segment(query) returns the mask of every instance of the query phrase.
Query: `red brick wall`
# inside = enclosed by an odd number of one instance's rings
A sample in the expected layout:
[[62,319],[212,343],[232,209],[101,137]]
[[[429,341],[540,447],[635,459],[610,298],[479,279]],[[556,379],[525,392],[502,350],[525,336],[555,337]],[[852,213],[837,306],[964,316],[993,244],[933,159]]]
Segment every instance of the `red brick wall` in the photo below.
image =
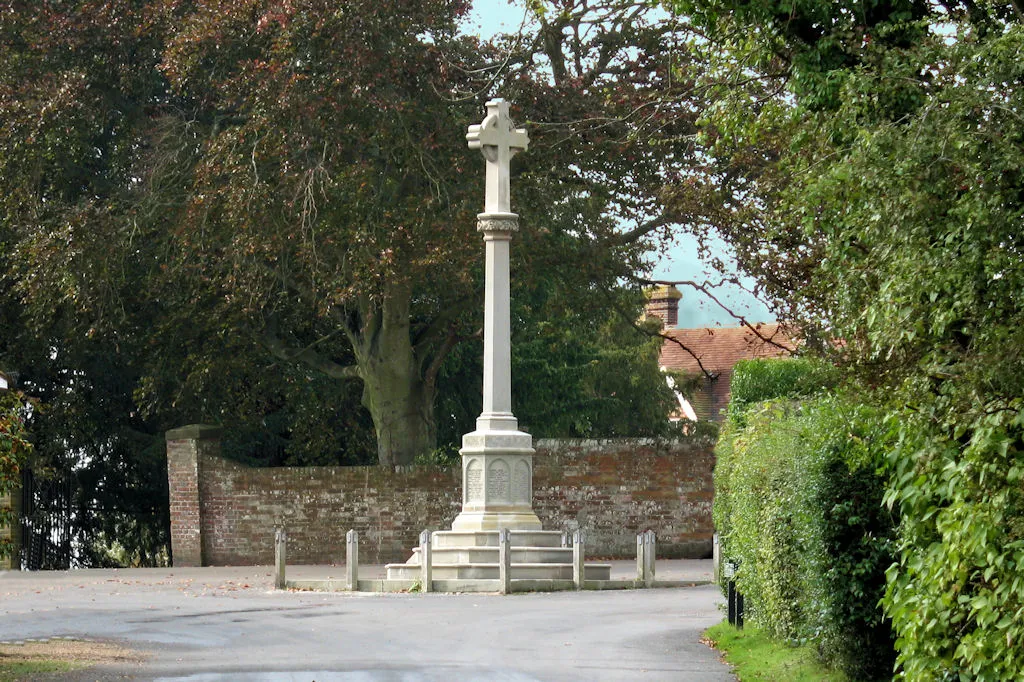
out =
[[649,529],[656,532],[660,558],[699,558],[711,556],[713,527],[711,510],[713,495],[712,475],[714,460],[711,446],[699,447],[687,442],[671,442],[640,439],[612,439],[608,440],[540,440],[534,460],[534,507],[545,528],[583,528],[589,532],[588,551],[600,556],[620,558],[636,557],[636,533]]
[[[404,467],[392,472],[373,467],[251,468],[228,461],[201,447],[197,453],[201,515],[202,561],[208,565],[272,564],[274,527],[282,525],[288,530],[288,563],[343,563],[346,531],[353,528],[360,532],[360,560],[365,563],[405,561],[423,529],[448,529],[461,507],[461,477],[458,469],[444,470],[427,467]],[[713,457],[710,449],[684,443],[635,440],[579,441],[542,440],[535,444],[534,507],[546,530],[585,528],[590,534],[588,550],[595,556],[634,557],[636,532],[652,528],[658,534],[658,555],[665,558],[710,556],[712,528],[711,514]],[[183,465],[171,463],[188,453],[169,440],[168,452],[172,507],[172,537],[193,522],[192,509],[174,503],[184,495],[175,492],[175,474]],[[174,563],[178,566],[180,556],[174,547]]]

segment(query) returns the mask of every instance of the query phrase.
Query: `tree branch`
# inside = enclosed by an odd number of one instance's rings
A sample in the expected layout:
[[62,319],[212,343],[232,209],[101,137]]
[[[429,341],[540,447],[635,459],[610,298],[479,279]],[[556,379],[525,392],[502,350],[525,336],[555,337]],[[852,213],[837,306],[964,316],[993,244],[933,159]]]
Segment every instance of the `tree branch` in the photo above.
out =
[[313,347],[330,336],[322,338],[301,349],[292,348],[269,330],[265,330],[256,334],[258,342],[274,356],[283,361],[289,362],[298,361],[328,376],[338,379],[356,379],[361,378],[358,367],[342,365],[327,358],[316,352]]
[[662,215],[652,219],[624,233],[617,234],[607,240],[608,245],[619,246],[629,244],[653,232],[662,227],[669,225],[672,221],[666,216]]
[[680,341],[668,335],[662,331],[652,332],[651,328],[645,328],[636,320],[634,316],[625,311],[609,296],[606,298],[614,311],[637,331],[647,336],[656,336],[660,338],[664,341],[671,341],[677,345],[694,359],[705,378],[712,381],[717,380],[719,374],[709,371],[702,363],[700,358],[695,352]]
[[676,286],[684,285],[701,292],[716,304],[724,311],[738,321],[740,325],[745,327],[763,342],[776,347],[789,353],[795,353],[797,349],[781,344],[773,338],[781,333],[781,326],[776,328],[775,332],[770,336],[763,335],[758,328],[747,321],[745,317],[736,313],[729,307],[723,303],[712,293],[710,289],[730,281],[736,282],[728,277],[716,284],[710,286],[707,282],[702,284],[687,280],[676,281],[662,280],[652,280],[629,275],[629,278],[647,286],[669,285]]
[[451,351],[463,338],[456,333],[454,326],[451,326],[442,344],[434,354],[429,364],[424,371],[423,376],[425,383],[431,386],[436,385],[437,376],[447,356]]

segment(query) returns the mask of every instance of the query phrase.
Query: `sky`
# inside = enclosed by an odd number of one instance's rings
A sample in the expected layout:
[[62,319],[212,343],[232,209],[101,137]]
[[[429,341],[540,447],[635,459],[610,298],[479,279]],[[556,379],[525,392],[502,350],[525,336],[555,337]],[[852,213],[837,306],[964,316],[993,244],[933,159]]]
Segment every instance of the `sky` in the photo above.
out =
[[[657,280],[705,282],[710,279],[718,282],[720,276],[713,274],[699,257],[695,239],[688,235],[680,235],[663,256],[653,264],[652,278]],[[517,31],[524,19],[524,6],[521,0],[514,2],[507,0],[474,0],[473,9],[465,25],[465,31],[488,37],[499,32]],[[679,309],[679,327],[724,326],[735,326],[735,319],[702,294],[687,287],[679,287],[683,295]],[[765,306],[740,288],[728,285],[716,290],[716,296],[736,312],[745,316],[749,322],[767,322],[775,319]],[[716,239],[712,248],[717,256],[726,262],[732,262],[728,248],[722,240]],[[748,289],[753,286],[753,281],[748,278],[743,282]]]

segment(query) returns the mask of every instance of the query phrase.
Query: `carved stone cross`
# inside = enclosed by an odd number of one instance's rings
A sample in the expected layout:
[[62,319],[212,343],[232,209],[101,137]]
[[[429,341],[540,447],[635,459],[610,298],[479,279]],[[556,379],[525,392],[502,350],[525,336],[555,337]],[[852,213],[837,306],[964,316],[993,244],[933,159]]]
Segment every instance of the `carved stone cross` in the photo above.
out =
[[510,160],[516,153],[527,150],[529,139],[526,129],[516,129],[509,115],[509,103],[501,98],[488,101],[486,105],[487,115],[480,125],[471,125],[466,136],[470,149],[480,149],[487,162],[486,173],[485,213],[507,213],[511,212],[510,199]]
[[483,233],[485,260],[482,411],[476,422],[476,430],[463,436],[463,509],[453,523],[453,530],[461,532],[493,531],[502,528],[522,530],[541,530],[541,523],[532,508],[533,447],[531,435],[518,429],[518,422],[512,411],[511,391],[510,242],[518,226],[518,216],[510,211],[510,159],[515,153],[526,150],[529,140],[525,130],[515,128],[509,116],[509,104],[500,98],[486,103],[487,114],[481,124],[469,126],[467,137],[470,149],[480,149],[486,161],[486,192],[485,211],[477,215],[477,231]]

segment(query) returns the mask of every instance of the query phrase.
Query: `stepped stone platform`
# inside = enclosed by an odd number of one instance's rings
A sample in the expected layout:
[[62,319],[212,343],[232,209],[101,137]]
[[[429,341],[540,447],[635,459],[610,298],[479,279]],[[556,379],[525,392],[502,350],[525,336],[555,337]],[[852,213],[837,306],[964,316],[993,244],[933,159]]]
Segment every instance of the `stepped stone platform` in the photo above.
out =
[[[431,573],[434,580],[495,580],[499,578],[499,552],[498,531],[436,531],[431,534]],[[514,580],[573,580],[573,548],[562,546],[563,534],[557,531],[529,530],[510,530],[510,577]],[[387,564],[387,580],[417,580],[421,577],[422,562],[421,551],[418,546],[405,564]],[[611,564],[587,563],[584,569],[585,578],[589,580],[610,580]]]

